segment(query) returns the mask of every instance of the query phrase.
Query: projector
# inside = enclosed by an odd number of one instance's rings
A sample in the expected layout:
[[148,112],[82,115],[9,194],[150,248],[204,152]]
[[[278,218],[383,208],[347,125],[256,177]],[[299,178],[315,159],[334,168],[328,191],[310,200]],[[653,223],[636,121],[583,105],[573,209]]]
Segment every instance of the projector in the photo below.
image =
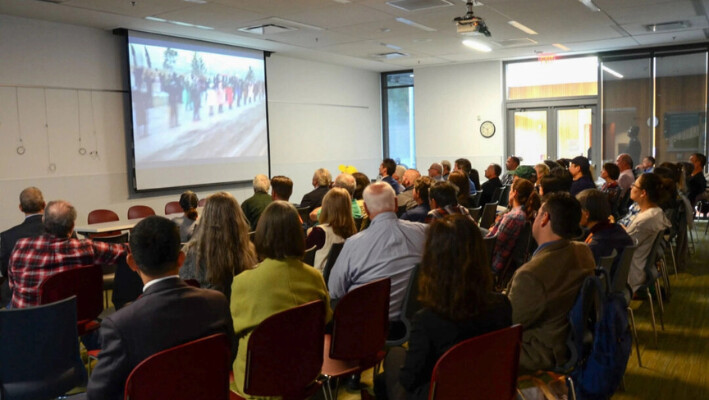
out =
[[491,35],[483,19],[474,15],[473,10],[473,4],[472,0],[468,0],[466,4],[467,10],[466,14],[463,16],[454,18],[453,20],[456,24],[458,34],[481,34],[490,37]]

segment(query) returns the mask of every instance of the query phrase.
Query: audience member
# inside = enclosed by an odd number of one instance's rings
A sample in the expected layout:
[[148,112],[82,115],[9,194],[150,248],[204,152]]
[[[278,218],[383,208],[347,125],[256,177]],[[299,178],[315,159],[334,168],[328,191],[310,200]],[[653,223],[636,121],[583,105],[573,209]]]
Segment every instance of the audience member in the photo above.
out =
[[261,214],[267,205],[272,202],[272,197],[267,193],[270,188],[270,181],[266,175],[260,174],[254,177],[253,184],[254,195],[244,201],[241,205],[241,207],[250,225],[251,231],[254,231],[256,227]]
[[636,166],[636,170],[638,170],[640,174],[641,173],[646,173],[653,172],[655,165],[656,159],[652,156],[648,156],[643,158],[642,163]]
[[539,211],[532,228],[533,236],[539,246],[530,260],[516,271],[508,287],[508,296],[512,304],[513,316],[513,323],[524,325],[520,358],[520,372],[531,372],[539,370],[550,370],[565,363],[569,356],[566,340],[568,335],[568,314],[576,299],[584,279],[593,274],[595,267],[593,256],[587,245],[570,240],[578,235],[581,213],[581,207],[578,201],[568,193],[558,192],[547,196]]
[[[372,223],[368,228],[347,239],[329,277],[330,296],[334,299],[339,299],[352,289],[381,278],[391,278],[391,290],[389,314],[390,321],[398,321],[406,290],[412,269],[420,261],[427,225],[397,219],[395,212],[397,208],[395,194],[391,186],[384,182],[369,184],[364,193],[365,209]],[[394,335],[397,330],[394,326],[389,333]]]
[[406,166],[399,164],[401,165],[397,165],[394,174],[391,176],[395,179],[394,180],[398,182],[403,190],[403,186],[402,179],[404,174],[407,169]]
[[562,166],[555,161],[553,160],[547,159],[542,162],[547,165],[550,171],[555,168],[563,168]]
[[44,226],[42,220],[45,204],[42,193],[37,187],[28,187],[21,192],[19,198],[19,209],[24,215],[24,221],[20,224],[0,233],[0,308],[4,307],[10,302],[12,295],[9,285],[8,274],[9,261],[14,247],[17,241],[22,238],[40,236],[44,231]]
[[390,158],[385,158],[382,162],[379,169],[379,174],[381,175],[382,181],[388,183],[394,190],[397,195],[401,192],[401,188],[399,184],[392,176],[395,172],[396,168],[396,164],[394,160]]
[[693,207],[699,199],[704,196],[706,190],[707,184],[704,174],[704,168],[706,164],[706,155],[699,153],[694,153],[690,158],[690,162],[693,167],[690,178],[687,180],[688,192],[688,197]]
[[329,297],[322,275],[312,267],[306,265],[301,261],[305,251],[305,238],[298,213],[293,205],[282,201],[275,201],[265,209],[257,227],[255,238],[256,249],[259,256],[263,261],[255,268],[245,271],[234,278],[232,286],[231,309],[234,331],[239,339],[237,357],[233,365],[234,378],[238,394],[245,398],[252,398],[244,393],[244,382],[248,343],[252,330],[271,315],[314,300],[323,300],[326,308],[326,317],[322,324],[329,322],[332,316]]
[[539,163],[534,166],[534,167],[536,175],[537,175],[537,179],[535,183],[535,188],[538,192],[541,184],[541,180],[545,177],[549,175],[550,171],[550,169],[548,165],[544,163]]
[[471,198],[469,194],[470,190],[469,186],[470,184],[470,179],[461,171],[455,170],[449,174],[448,182],[452,183],[457,189],[457,203],[466,208],[472,207],[472,203]]
[[330,173],[326,168],[317,169],[313,175],[312,184],[315,188],[314,190],[304,195],[300,203],[300,207],[308,207],[308,212],[310,212],[314,209],[321,206],[322,199],[329,189],[332,182],[332,178]]
[[644,269],[646,261],[652,250],[655,239],[658,233],[670,227],[670,223],[659,205],[666,201],[670,195],[661,178],[656,173],[647,173],[640,175],[631,187],[630,198],[636,203],[639,210],[627,227],[627,232],[638,245],[632,259],[628,282],[634,292],[645,282],[646,278]]
[[234,276],[256,265],[257,261],[254,247],[249,238],[249,226],[238,202],[232,195],[226,192],[218,192],[208,197],[197,231],[191,240],[185,245],[184,250],[186,257],[184,263],[178,272],[182,279],[193,279],[199,282],[201,287],[221,291],[229,300],[231,293],[231,284]]
[[539,195],[535,192],[533,183],[525,179],[516,179],[512,185],[509,195],[509,203],[512,207],[511,211],[504,214],[488,232],[487,237],[497,236],[493,253],[492,264],[492,270],[496,273],[503,270],[507,264],[512,254],[513,249],[526,222],[533,222],[537,211],[540,206],[540,200]]
[[[432,163],[429,168],[428,171],[428,176],[435,180],[436,181],[442,181],[444,180],[443,171],[443,167],[438,163]],[[445,180],[447,180],[447,173]]]
[[144,283],[144,294],[130,305],[103,319],[100,330],[102,344],[98,361],[89,380],[87,395],[89,400],[123,400],[126,380],[133,369],[146,358],[161,351],[211,334],[224,333],[232,345],[232,358],[235,354],[235,340],[232,321],[227,300],[220,292],[191,287],[178,278],[177,274],[185,255],[180,250],[179,231],[175,224],[163,217],[150,216],[137,224],[131,233],[130,244],[131,252],[127,258],[129,266],[139,274]]
[[399,219],[417,222],[424,222],[429,211],[430,211],[429,196],[429,190],[435,181],[427,176],[424,177],[420,177],[414,182],[413,199],[416,202],[417,206],[406,211]]
[[385,361],[384,374],[375,380],[375,390],[381,393],[380,378],[384,377],[389,400],[408,399],[428,399],[430,379],[435,363],[449,348],[466,339],[510,326],[512,318],[512,310],[508,299],[503,295],[492,292],[492,278],[487,265],[481,260],[488,260],[486,250],[479,230],[470,220],[461,216],[454,215],[435,221],[431,226],[426,239],[418,280],[419,295],[418,299],[423,307],[414,317],[407,351],[398,346],[390,349]]
[[559,158],[561,159],[557,159],[556,162],[560,167],[566,170],[568,170],[568,169],[570,165],[570,159],[566,158]]
[[327,260],[332,244],[338,243],[342,243],[349,237],[356,233],[356,229],[352,213],[352,203],[351,198],[347,190],[342,188],[333,188],[326,195],[323,200],[323,204],[318,219],[319,225],[309,229],[306,241],[306,249],[316,245],[316,249],[313,267],[322,272]]
[[619,168],[620,172],[619,177],[617,180],[623,194],[631,187],[635,179],[634,175],[632,170],[633,162],[632,158],[626,153],[621,153],[616,160],[616,164]]
[[397,201],[400,209],[408,210],[415,207],[417,205],[413,198],[413,190],[415,181],[422,175],[415,169],[408,169],[404,174],[401,182],[404,189],[397,197]]
[[40,305],[39,287],[42,282],[51,275],[85,265],[105,264],[109,265],[117,264],[122,257],[126,255],[126,246],[122,244],[112,244],[84,239],[82,240],[71,238],[76,218],[76,211],[72,205],[63,200],[49,201],[44,212],[43,222],[45,233],[39,236],[22,238],[17,241],[9,261],[9,286],[13,293],[12,298],[12,308],[22,308]]
[[586,189],[576,196],[580,203],[582,208],[582,216],[580,222],[580,226],[588,231],[585,240],[592,252],[597,266],[599,265],[600,259],[611,255],[614,249],[619,256],[625,247],[634,245],[633,241],[622,226],[615,224],[610,221],[611,211],[611,205],[608,194],[596,189]]
[[179,200],[179,204],[183,211],[183,215],[172,219],[178,226],[180,230],[180,238],[182,243],[189,241],[193,234],[198,216],[197,208],[199,199],[195,193],[189,190],[182,193]]
[[440,219],[447,215],[454,214],[459,214],[464,215],[471,219],[468,209],[458,204],[457,197],[457,188],[449,182],[436,182],[429,190],[429,201],[431,210],[426,217],[425,222],[429,223],[436,219]]
[[[342,173],[336,177],[332,187],[335,188],[335,187],[345,189],[350,196],[351,202],[351,217],[357,219],[363,216],[361,208],[353,196],[356,189],[356,181],[353,175],[345,173]],[[322,207],[318,207],[309,214],[310,221],[317,222],[321,213]]]
[[540,181],[540,195],[545,196],[557,192],[569,192],[573,181],[572,177],[569,171],[560,167],[550,169],[550,174]]
[[521,165],[523,166],[518,166],[515,170],[508,172],[508,175],[512,176],[512,180],[510,184],[518,179],[524,179],[528,180],[533,183],[537,181],[536,173],[535,169],[531,166],[525,165]]
[[501,173],[501,167],[497,164],[493,164],[495,163],[489,165],[485,171],[485,176],[488,180],[482,184],[482,192],[479,204],[482,205],[489,203],[493,201],[492,199],[496,189],[502,186],[502,183],[499,177]]
[[447,180],[452,168],[450,161],[446,160],[442,160],[440,164],[442,168],[442,179],[440,180]]
[[354,193],[352,197],[356,201],[360,208],[364,217],[366,213],[364,206],[363,193],[365,189],[371,182],[367,175],[360,172],[356,172],[352,174],[355,179],[356,183],[356,187]]
[[473,169],[469,160],[464,158],[460,158],[455,160],[454,167],[454,171],[459,171],[463,173],[467,177],[469,181],[469,190],[468,194],[475,194],[479,185],[478,181],[477,185],[473,179],[475,177],[479,181],[479,179],[477,171]]
[[282,200],[288,202],[292,194],[293,188],[293,184],[292,180],[288,177],[279,175],[272,178],[270,182],[271,186],[271,193],[272,201]]
[[509,173],[517,169],[521,162],[519,158],[515,156],[509,156],[506,161],[506,172],[501,179],[503,185],[508,187],[512,183],[514,176]]
[[604,181],[604,182],[600,190],[607,195],[611,208],[611,213],[616,220],[620,217],[620,212],[621,200],[622,200],[620,187],[617,181],[620,171],[617,165],[611,162],[603,164],[600,176]]
[[578,156],[570,161],[569,172],[571,173],[573,181],[570,190],[570,195],[575,196],[580,192],[586,189],[594,189],[596,188],[591,174],[589,161],[586,157]]

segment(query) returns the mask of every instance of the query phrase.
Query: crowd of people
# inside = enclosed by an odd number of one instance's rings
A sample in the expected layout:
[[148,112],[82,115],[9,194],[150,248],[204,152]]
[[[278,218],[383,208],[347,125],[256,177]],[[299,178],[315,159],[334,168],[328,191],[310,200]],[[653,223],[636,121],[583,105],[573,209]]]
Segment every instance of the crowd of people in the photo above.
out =
[[[240,203],[228,192],[212,193],[199,213],[197,194],[187,190],[178,201],[185,214],[171,220],[153,215],[136,224],[126,245],[77,238],[73,231],[77,210],[63,199],[45,203],[40,189],[30,186],[20,194],[20,210],[26,215],[25,222],[0,234],[0,263],[3,280],[2,301],[13,309],[39,305],[38,288],[45,277],[82,265],[126,263],[142,281],[142,295],[103,320],[97,342],[102,352],[88,384],[88,399],[122,399],[126,377],[139,362],[155,352],[214,332],[226,332],[232,343],[232,359],[237,391],[243,396],[247,344],[251,331],[263,320],[276,313],[313,300],[324,300],[327,324],[338,301],[353,289],[382,278],[390,278],[389,339],[401,338],[407,329],[401,321],[402,308],[413,269],[420,264],[417,285],[421,308],[413,319],[408,348],[391,348],[385,361],[385,373],[374,380],[378,399],[426,398],[431,372],[437,359],[448,349],[462,340],[514,324],[524,326],[519,371],[550,370],[568,361],[568,314],[586,277],[592,275],[601,258],[637,243],[627,284],[634,293],[646,280],[644,266],[656,234],[674,226],[674,210],[688,202],[688,210],[705,196],[705,155],[692,154],[689,165],[664,163],[656,167],[649,156],[635,170],[630,155],[621,153],[614,163],[603,164],[596,182],[589,160],[582,156],[528,166],[516,157],[508,157],[504,176],[500,165],[491,164],[484,170],[484,184],[467,158],[431,164],[427,175],[384,158],[375,181],[361,173],[342,173],[333,180],[327,168],[314,171],[311,189],[297,205],[290,202],[294,182],[289,177],[257,175],[253,181],[254,195]],[[470,210],[499,200],[500,188],[509,187],[507,200],[491,226],[481,226]],[[520,266],[512,262],[512,254],[526,226],[533,244]],[[322,272],[335,243],[343,246],[325,283]],[[312,247],[315,252],[313,266],[303,263],[304,253]],[[485,237],[497,238],[491,255],[485,246]],[[500,293],[492,290],[512,270]],[[200,289],[185,284],[183,280],[194,281]],[[356,375],[348,384],[357,386]]]

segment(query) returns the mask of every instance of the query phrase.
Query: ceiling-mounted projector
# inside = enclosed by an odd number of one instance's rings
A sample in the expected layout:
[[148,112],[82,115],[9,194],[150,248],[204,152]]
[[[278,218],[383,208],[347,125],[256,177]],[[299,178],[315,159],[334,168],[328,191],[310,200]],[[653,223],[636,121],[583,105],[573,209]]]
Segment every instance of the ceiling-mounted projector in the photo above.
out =
[[473,10],[473,0],[468,0],[466,4],[467,10],[466,14],[461,17],[457,17],[452,20],[456,23],[457,29],[457,33],[468,34],[481,34],[490,37],[491,35],[483,19],[474,15]]

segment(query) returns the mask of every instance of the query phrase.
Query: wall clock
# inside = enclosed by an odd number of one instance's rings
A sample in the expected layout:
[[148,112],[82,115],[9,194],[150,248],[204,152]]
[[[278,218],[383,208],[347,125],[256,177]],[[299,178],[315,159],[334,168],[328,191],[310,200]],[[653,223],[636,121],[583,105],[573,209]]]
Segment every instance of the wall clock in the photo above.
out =
[[488,138],[492,137],[495,134],[496,128],[493,122],[489,121],[484,121],[480,126],[480,132],[483,137]]

